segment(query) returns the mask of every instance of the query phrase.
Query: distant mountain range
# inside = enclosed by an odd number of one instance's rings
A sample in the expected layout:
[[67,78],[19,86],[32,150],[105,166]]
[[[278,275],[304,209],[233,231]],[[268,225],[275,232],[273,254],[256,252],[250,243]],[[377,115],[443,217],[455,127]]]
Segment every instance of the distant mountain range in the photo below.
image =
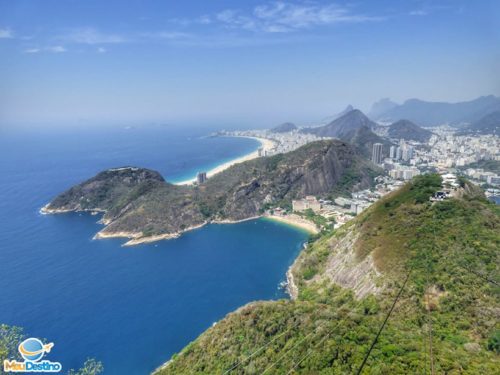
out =
[[500,110],[491,113],[485,116],[471,124],[463,130],[463,133],[493,134],[500,135]]
[[383,98],[373,104],[368,116],[373,119],[377,119],[384,114],[398,106],[398,104],[392,101],[388,98]]
[[337,138],[350,143],[357,147],[366,157],[370,157],[374,143],[381,143],[388,147],[390,143],[374,133],[372,129],[378,126],[358,109],[353,109],[342,116],[323,126],[311,128],[306,128],[301,131],[323,137],[330,137]]
[[370,116],[373,120],[378,121],[394,122],[403,119],[407,119],[421,126],[435,126],[445,124],[456,126],[474,123],[490,113],[500,110],[500,98],[492,95],[479,97],[475,100],[455,103],[437,102],[430,102],[417,99],[410,99],[399,105],[387,99],[383,99],[373,105]]
[[271,129],[271,132],[278,133],[283,133],[292,131],[298,129],[296,125],[293,123],[289,122],[285,122],[285,123],[279,125]]
[[433,133],[430,131],[422,128],[412,122],[408,120],[399,120],[388,127],[387,135],[391,138],[399,139],[412,140],[420,142],[426,142],[429,140]]

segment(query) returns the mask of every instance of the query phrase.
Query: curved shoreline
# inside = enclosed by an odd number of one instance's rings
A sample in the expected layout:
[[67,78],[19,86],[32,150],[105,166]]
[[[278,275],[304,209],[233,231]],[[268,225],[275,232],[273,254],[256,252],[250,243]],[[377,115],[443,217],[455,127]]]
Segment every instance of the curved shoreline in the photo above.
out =
[[[254,139],[260,142],[261,146],[256,150],[250,153],[236,158],[223,163],[207,171],[207,178],[210,178],[219,173],[227,169],[236,164],[251,160],[259,157],[259,149],[262,148],[266,151],[269,151],[273,149],[275,145],[274,141],[264,138],[253,137],[249,136],[227,136],[230,137],[234,137]],[[196,177],[190,179],[174,183],[174,185],[193,185],[196,181]]]
[[282,223],[291,226],[302,229],[311,234],[318,234],[320,231],[316,225],[311,221],[305,219],[297,215],[292,214],[284,216],[270,215],[264,215],[263,218]]
[[202,228],[209,224],[218,224],[222,225],[227,224],[235,224],[247,221],[261,219],[267,219],[279,222],[307,232],[311,234],[315,234],[320,232],[313,223],[302,218],[302,222],[298,222],[288,219],[266,215],[260,215],[238,220],[227,220],[229,219],[208,221],[195,225],[175,233],[170,233],[148,236],[142,236],[142,232],[107,232],[103,229],[94,235],[93,239],[125,238],[129,240],[121,246],[131,246],[148,243],[151,243],[163,240],[175,239],[190,231]]

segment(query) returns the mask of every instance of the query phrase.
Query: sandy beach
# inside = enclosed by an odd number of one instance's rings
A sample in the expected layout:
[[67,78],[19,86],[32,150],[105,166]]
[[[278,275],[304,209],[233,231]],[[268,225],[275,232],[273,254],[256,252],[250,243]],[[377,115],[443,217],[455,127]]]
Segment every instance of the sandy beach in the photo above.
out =
[[[216,167],[208,171],[207,172],[207,178],[214,176],[214,175],[223,171],[236,164],[251,160],[259,157],[257,149],[256,151],[235,159],[231,160]],[[269,139],[245,136],[246,137],[240,136],[243,138],[249,138],[254,139],[260,142],[262,148],[266,151],[273,149],[275,145],[275,143]],[[192,185],[196,181],[196,177],[191,179],[175,183],[175,185]]]
[[284,216],[270,215],[263,216],[266,218],[288,224],[293,226],[298,227],[307,231],[310,233],[315,234],[319,233],[318,227],[312,222],[301,217],[301,216],[294,214]]

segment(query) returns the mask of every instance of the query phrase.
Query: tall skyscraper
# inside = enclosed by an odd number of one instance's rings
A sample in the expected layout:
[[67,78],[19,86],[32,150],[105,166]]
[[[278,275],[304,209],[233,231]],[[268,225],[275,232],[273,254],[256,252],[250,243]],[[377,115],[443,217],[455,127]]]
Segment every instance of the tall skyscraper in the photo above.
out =
[[405,161],[409,161],[413,156],[413,147],[408,145],[407,145],[403,148],[402,153],[402,159]]
[[375,143],[373,144],[372,159],[373,163],[377,164],[381,164],[382,160],[382,149],[383,145],[380,143]]
[[396,155],[395,159],[397,160],[401,160],[402,158],[402,148],[398,146],[396,150]]
[[391,146],[390,149],[390,157],[391,159],[395,159],[396,157],[396,146]]

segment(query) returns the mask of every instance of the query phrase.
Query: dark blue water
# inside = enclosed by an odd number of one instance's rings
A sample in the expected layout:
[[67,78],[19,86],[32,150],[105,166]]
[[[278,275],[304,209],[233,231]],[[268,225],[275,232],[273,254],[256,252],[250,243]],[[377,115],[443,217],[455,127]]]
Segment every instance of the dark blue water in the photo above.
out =
[[497,204],[498,205],[500,205],[500,196],[491,196],[489,199],[493,202]]
[[231,225],[212,225],[187,233],[178,239],[133,247],[121,247],[122,240],[90,240],[101,227],[96,222],[98,217],[85,214],[41,215],[37,211],[57,193],[105,168],[127,165],[143,166],[159,170],[169,181],[181,180],[191,177],[198,171],[252,151],[259,145],[254,140],[200,137],[208,133],[208,129],[190,129],[149,127],[142,129],[113,129],[11,133],[0,133],[0,323],[21,326],[29,336],[46,338],[56,344],[47,359],[61,362],[66,370],[81,366],[87,357],[94,357],[104,363],[106,374],[146,374],[168,359],[212,324],[236,308],[250,301],[286,297],[277,285],[284,279],[286,270],[298,253],[306,237],[305,233],[273,222],[257,220]]

